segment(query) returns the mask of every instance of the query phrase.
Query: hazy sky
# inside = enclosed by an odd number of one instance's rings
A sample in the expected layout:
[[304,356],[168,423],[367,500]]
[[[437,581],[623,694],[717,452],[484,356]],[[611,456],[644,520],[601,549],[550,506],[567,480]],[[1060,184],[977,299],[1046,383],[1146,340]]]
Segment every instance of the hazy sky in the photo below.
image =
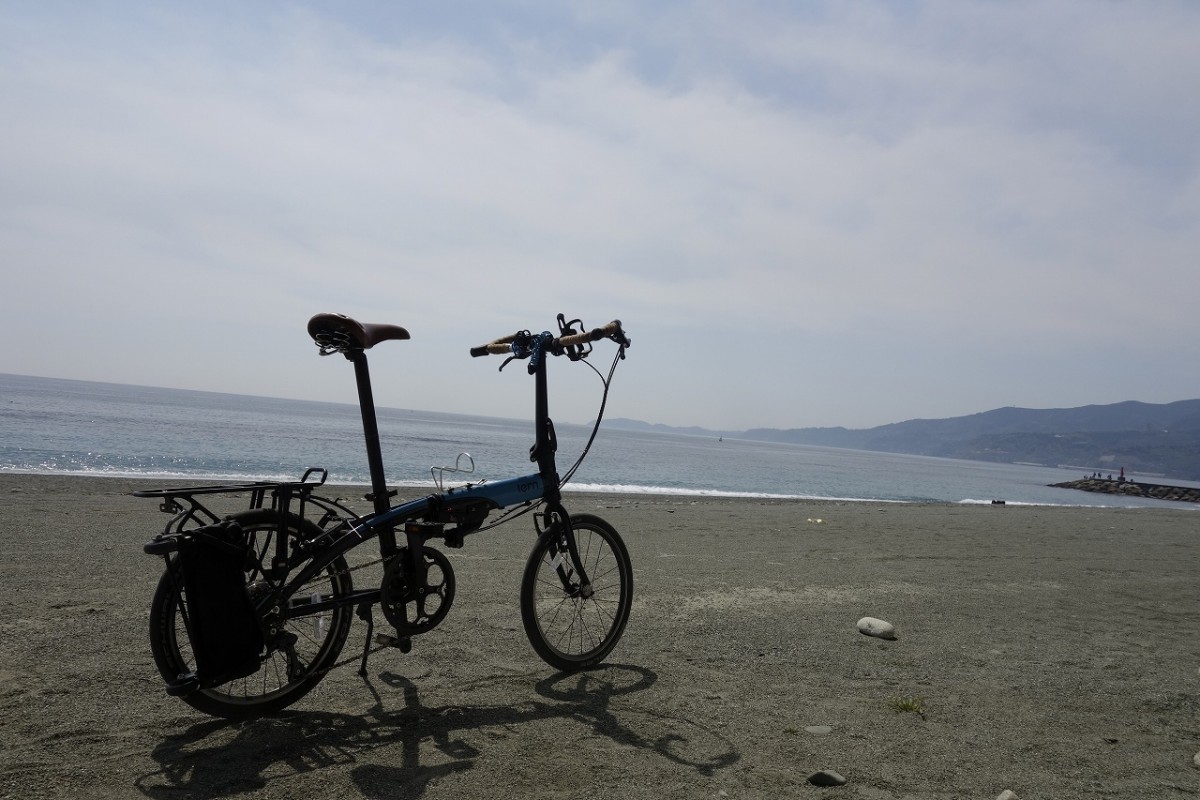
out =
[[[559,311],[593,325],[622,318],[634,344],[615,381],[608,414],[707,428],[870,426],[917,417],[951,417],[1008,405],[1042,408],[1133,400],[1163,402],[1200,397],[1200,3],[1082,0],[896,2],[518,2],[76,3],[0,1],[0,314],[9,329],[0,372],[352,402],[351,366],[340,358],[318,359],[304,327],[321,310],[408,326],[414,338],[372,350],[379,404],[523,418],[530,410],[531,381],[517,370],[495,373],[501,359],[470,359],[468,348],[520,328],[549,329]],[[552,364],[552,414],[566,422],[591,419],[598,397],[595,376],[565,362]]]

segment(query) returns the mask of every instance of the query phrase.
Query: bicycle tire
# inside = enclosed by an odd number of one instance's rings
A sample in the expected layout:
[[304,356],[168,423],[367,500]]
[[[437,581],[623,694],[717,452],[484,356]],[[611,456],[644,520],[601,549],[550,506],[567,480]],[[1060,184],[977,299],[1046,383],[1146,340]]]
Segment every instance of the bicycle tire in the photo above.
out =
[[[287,619],[285,629],[295,636],[292,653],[271,646],[257,672],[211,688],[199,689],[180,696],[186,703],[206,714],[238,721],[273,714],[292,704],[312,690],[336,662],[352,622],[352,609],[346,604],[324,614]],[[186,609],[187,600],[182,591],[182,581],[176,579],[176,561],[175,557],[159,581],[150,609],[150,644],[156,667],[169,685],[196,668],[181,608]],[[247,584],[262,577],[261,563],[274,555],[280,513],[267,508],[236,513],[229,518],[240,524],[252,546],[257,566],[247,572]],[[352,580],[344,558],[339,557],[300,590],[307,594],[319,593],[323,599],[344,597],[352,593]],[[321,529],[311,522],[289,513],[283,528],[290,539],[311,539],[321,534]],[[302,672],[290,671],[287,664],[295,658],[303,665]],[[307,560],[293,566],[292,573],[306,565]]]
[[565,586],[557,570],[558,563],[571,564],[565,539],[558,525],[540,535],[527,561],[521,587],[521,612],[526,634],[535,651],[549,665],[567,673],[585,669],[601,663],[619,642],[628,620],[633,597],[633,573],[628,551],[617,531],[605,521],[592,515],[578,515],[570,520],[581,561],[592,584],[593,594],[585,599],[570,579]]

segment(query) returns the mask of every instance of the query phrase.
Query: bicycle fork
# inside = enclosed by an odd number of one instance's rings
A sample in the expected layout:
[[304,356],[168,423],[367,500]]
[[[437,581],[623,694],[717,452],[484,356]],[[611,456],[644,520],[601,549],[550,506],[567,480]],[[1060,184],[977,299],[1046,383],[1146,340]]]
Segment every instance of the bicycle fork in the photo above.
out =
[[[594,592],[591,580],[587,574],[568,515],[561,506],[535,516],[535,524],[539,537],[550,533],[555,539],[552,549],[551,565],[559,576],[564,591],[570,598],[590,599]],[[539,521],[539,517],[546,521],[545,526]]]

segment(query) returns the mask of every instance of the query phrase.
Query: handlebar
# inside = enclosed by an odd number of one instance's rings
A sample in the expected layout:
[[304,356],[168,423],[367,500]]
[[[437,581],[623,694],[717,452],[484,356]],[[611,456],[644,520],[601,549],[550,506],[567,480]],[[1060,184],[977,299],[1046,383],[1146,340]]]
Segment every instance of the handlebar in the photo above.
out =
[[[629,347],[631,342],[623,330],[620,320],[615,320],[602,327],[578,333],[568,333],[552,338],[548,332],[540,335],[548,339],[540,349],[555,355],[559,355],[569,352],[570,348],[576,348],[604,338],[612,339],[623,347]],[[529,356],[533,341],[538,337],[527,331],[521,331],[478,347],[471,348],[470,353],[473,358],[488,355],[503,355],[520,358]]]

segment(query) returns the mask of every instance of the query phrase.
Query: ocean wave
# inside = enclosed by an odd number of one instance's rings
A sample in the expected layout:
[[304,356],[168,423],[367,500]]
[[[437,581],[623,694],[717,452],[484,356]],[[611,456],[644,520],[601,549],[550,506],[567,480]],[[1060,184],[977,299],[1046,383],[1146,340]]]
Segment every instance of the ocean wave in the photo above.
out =
[[772,493],[714,489],[690,489],[675,487],[638,485],[630,484],[598,484],[574,482],[562,488],[564,492],[671,496],[795,500],[853,502],[877,502],[902,503],[907,501],[852,497],[798,494]]
[[29,466],[15,466],[1,465],[0,473],[68,477],[100,477],[138,480],[189,481],[210,481],[224,483],[281,482],[296,481],[300,478],[296,475],[241,474],[225,472],[221,473],[212,473],[189,471],[142,469],[132,469],[116,467],[90,467],[69,469]]
[[[224,484],[267,482],[291,482],[300,480],[297,474],[286,474],[186,471],[154,469],[132,469],[106,466],[65,469],[61,468],[0,466],[0,473],[72,477],[103,477],[142,480],[183,481],[206,481]],[[581,493],[752,499],[903,503],[908,501],[868,498],[742,491],[715,489],[693,489],[676,487],[627,484],[574,483],[563,486],[564,493]],[[389,487],[401,489],[420,489],[430,492],[438,490],[431,479],[419,480],[388,480]],[[367,486],[370,482],[365,479],[330,476],[324,484],[330,486]],[[448,489],[467,484],[447,481],[444,488]]]
[[[998,505],[1022,507],[1053,508],[1128,509],[1147,508],[1147,503],[1132,503],[1128,504],[1112,503],[1101,504],[1080,502],[1072,503],[1022,501],[1006,500],[985,500],[966,498],[958,501],[958,505]],[[1169,501],[1161,501],[1165,504],[1161,507],[1175,508],[1175,506],[1164,505]]]
[[[968,506],[999,505],[1023,507],[1070,508],[1094,508],[1099,509],[1161,507],[1195,510],[1199,509],[1165,501],[1149,502],[1114,503],[1109,496],[1106,503],[1036,501],[1007,499],[1000,501],[967,497],[954,501],[918,497],[888,498],[818,494],[761,492],[727,489],[697,488],[619,483],[583,483],[573,482],[563,487],[563,493],[581,493],[692,498],[716,498],[894,504],[947,503]],[[25,465],[0,465],[0,474],[23,474],[48,476],[114,478],[200,485],[211,484],[234,485],[264,482],[294,482],[300,480],[300,474],[290,473],[183,470],[156,468],[131,468],[108,465],[60,467],[56,465]],[[440,491],[431,478],[388,480],[389,487],[431,494]],[[369,480],[363,477],[330,475],[324,485],[332,487],[369,487]],[[447,490],[466,483],[447,481],[443,488]]]
[[965,498],[957,502],[958,505],[997,505],[1027,507],[1079,507],[1079,504],[1070,504],[1046,502],[1019,501],[1009,500],[986,500],[970,498]]

